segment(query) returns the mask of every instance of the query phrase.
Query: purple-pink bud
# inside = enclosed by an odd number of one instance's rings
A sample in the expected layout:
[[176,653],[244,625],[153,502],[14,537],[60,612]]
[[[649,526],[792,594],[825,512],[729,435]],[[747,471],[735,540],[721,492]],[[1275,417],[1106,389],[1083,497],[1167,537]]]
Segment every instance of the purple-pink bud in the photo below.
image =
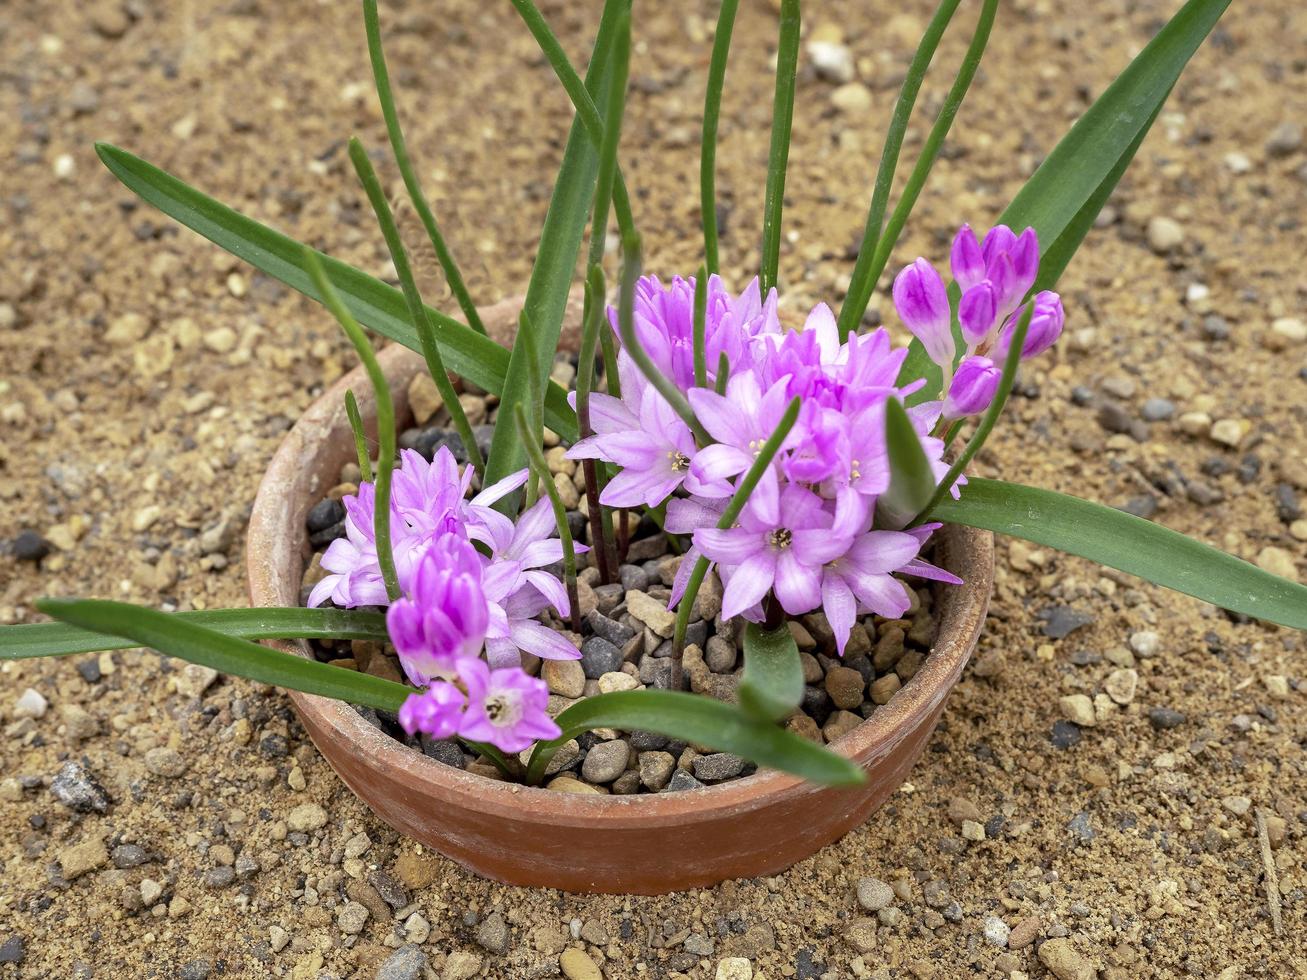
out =
[[1037,233],[1033,227],[1027,227],[1016,240],[1009,252],[1017,279],[1023,294],[1031,288],[1038,274],[1040,255]]
[[465,701],[463,693],[453,684],[445,682],[436,682],[425,691],[408,695],[396,714],[400,725],[410,736],[422,732],[434,739],[443,739],[451,737],[457,732],[462,718]]
[[942,366],[952,364],[955,347],[951,327],[950,309],[946,287],[939,274],[927,260],[920,258],[904,268],[895,279],[892,292],[894,305],[905,326],[921,341],[932,361]]
[[951,252],[950,263],[953,276],[959,287],[964,293],[986,278],[986,263],[980,246],[969,224],[963,224],[954,238]]
[[959,321],[963,336],[969,345],[976,345],[987,336],[997,320],[997,296],[992,284],[986,279],[964,291],[959,304]]
[[1009,252],[1016,242],[1016,236],[1009,226],[999,224],[991,228],[984,238],[981,248],[982,254],[987,268],[993,264],[999,255]]
[[973,354],[962,360],[953,379],[944,402],[942,413],[945,419],[955,419],[977,414],[984,411],[992,401],[1003,373],[989,358]]
[[[1022,349],[1022,359],[1038,355],[1053,345],[1059,337],[1064,325],[1065,315],[1059,294],[1052,291],[1042,291],[1033,298],[1034,309]],[[994,352],[995,357],[1000,360],[1005,358],[1018,323],[1025,310],[1024,306],[1011,315],[1000,332]]]

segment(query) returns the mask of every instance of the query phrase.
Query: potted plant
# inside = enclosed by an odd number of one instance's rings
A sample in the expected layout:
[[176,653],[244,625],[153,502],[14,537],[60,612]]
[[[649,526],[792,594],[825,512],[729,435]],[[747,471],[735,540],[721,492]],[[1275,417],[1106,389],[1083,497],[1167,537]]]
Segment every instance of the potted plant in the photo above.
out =
[[[263,227],[121,149],[99,146],[103,162],[146,201],[328,307],[355,345],[364,366],[322,397],[289,433],[261,485],[246,544],[253,609],[167,614],[96,600],[44,600],[37,607],[63,622],[6,628],[0,657],[31,657],[135,644],[287,688],[310,735],[345,781],[387,821],[479,871],[512,883],[647,893],[779,870],[855,826],[900,783],[924,745],[983,625],[992,568],[992,530],[1072,552],[1249,615],[1297,628],[1307,626],[1307,589],[1126,513],[1046,491],[964,475],[997,420],[1020,363],[1056,342],[1066,314],[1053,287],[1126,167],[1182,69],[1229,1],[1190,0],[1066,135],[983,238],[963,224],[949,253],[949,280],[924,258],[896,274],[890,293],[913,344],[896,350],[886,329],[863,329],[863,316],[977,68],[996,14],[997,0],[980,3],[971,44],[892,212],[889,194],[920,84],[960,0],[943,1],[908,70],[886,139],[860,251],[839,312],[820,304],[796,330],[777,311],[781,219],[800,32],[798,0],[783,0],[759,280],[735,292],[719,280],[713,178],[717,119],[737,1],[723,2],[710,64],[702,156],[703,265],[692,279],[642,279],[640,239],[617,157],[630,51],[631,13],[624,0],[605,3],[586,77],[579,77],[531,0],[513,0],[577,109],[524,300],[480,311],[471,298],[412,170],[389,88],[375,0],[363,4],[376,84],[396,164],[462,313],[462,321],[424,305],[374,166],[358,140],[349,153],[392,254],[399,290]],[[416,377],[449,426],[397,452]],[[610,212],[621,236],[620,273],[612,307],[603,272]],[[579,312],[567,303],[587,223],[592,228]],[[556,352],[576,346],[576,370],[554,371]],[[376,354],[360,323],[398,343]],[[493,409],[493,431],[479,430],[471,406]],[[344,466],[354,485],[333,499]]]

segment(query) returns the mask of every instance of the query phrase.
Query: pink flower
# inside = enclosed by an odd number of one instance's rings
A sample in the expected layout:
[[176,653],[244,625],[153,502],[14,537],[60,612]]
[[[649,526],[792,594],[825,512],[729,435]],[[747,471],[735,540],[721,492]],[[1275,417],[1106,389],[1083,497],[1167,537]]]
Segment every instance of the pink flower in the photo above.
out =
[[454,677],[462,660],[480,655],[489,623],[489,608],[482,581],[482,559],[458,530],[449,530],[427,547],[408,579],[405,595],[390,606],[386,619],[388,632],[407,676],[417,686],[427,685],[434,678]]
[[516,753],[530,746],[534,741],[552,739],[561,735],[561,730],[547,712],[549,694],[545,682],[515,667],[492,670],[481,660],[467,660],[459,673],[467,691],[467,705],[458,730],[460,737],[491,744],[505,752]]
[[[619,400],[600,393],[593,393],[590,398],[592,425],[596,434],[575,444],[566,454],[569,459],[598,458],[621,467],[621,471],[608,483],[600,497],[600,503],[610,507],[658,506],[683,484],[694,493],[704,489],[691,473],[691,462],[697,451],[695,440],[688,427],[652,385],[634,380],[635,370],[626,370],[622,376],[623,399]],[[623,351],[620,360],[629,360]]]
[[842,494],[840,510],[833,515],[814,492],[790,483],[781,490],[777,506],[756,506],[752,498],[742,511],[739,526],[726,530],[707,528],[695,532],[694,541],[705,556],[719,564],[725,581],[722,616],[727,619],[752,609],[773,589],[782,608],[793,616],[807,612],[821,604],[822,567],[848,549],[857,526],[867,519],[867,506],[857,494]]
[[424,691],[409,695],[398,711],[398,723],[410,735],[422,732],[434,739],[445,739],[456,735],[462,720],[466,697],[454,684],[442,681],[434,683]]

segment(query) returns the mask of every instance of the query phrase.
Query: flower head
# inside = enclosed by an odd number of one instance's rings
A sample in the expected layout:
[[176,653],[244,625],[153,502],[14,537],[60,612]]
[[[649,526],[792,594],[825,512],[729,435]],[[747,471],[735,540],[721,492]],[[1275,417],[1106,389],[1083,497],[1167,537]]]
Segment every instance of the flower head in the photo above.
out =
[[489,743],[506,752],[519,752],[532,744],[535,740],[556,738],[562,732],[547,712],[549,694],[545,682],[529,675],[519,668],[492,669],[480,660],[465,661],[460,677],[467,690],[467,706],[459,727],[459,736],[469,739]]
[[422,686],[437,677],[449,678],[456,674],[460,663],[465,659],[478,656],[484,643],[489,622],[489,607],[483,586],[482,559],[458,530],[451,529],[430,543],[407,580],[404,596],[391,605],[387,613],[387,629],[406,674],[415,685]]
[[434,683],[422,692],[409,695],[399,709],[397,717],[400,725],[410,736],[421,732],[434,739],[446,739],[456,734],[462,721],[466,699],[462,691],[452,683],[442,681]]

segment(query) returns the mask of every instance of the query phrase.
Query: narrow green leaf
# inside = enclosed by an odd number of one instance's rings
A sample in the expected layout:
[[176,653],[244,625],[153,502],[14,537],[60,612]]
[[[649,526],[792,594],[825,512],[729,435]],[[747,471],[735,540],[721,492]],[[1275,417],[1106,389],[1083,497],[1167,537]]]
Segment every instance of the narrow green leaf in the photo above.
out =
[[[514,403],[529,393],[531,370],[542,379],[548,378],[592,200],[598,169],[597,139],[591,138],[579,113],[573,121],[539,241],[535,261],[526,294],[525,309],[539,333],[536,358],[532,359],[519,343],[514,346],[500,390],[501,410],[511,419]],[[606,0],[585,81],[585,90],[592,96],[605,90],[619,15],[626,9],[626,0]],[[517,441],[513,425],[496,426],[485,478],[487,484],[495,482],[525,466],[525,450]],[[565,432],[546,419],[550,427],[566,440],[576,438],[575,416],[572,412]],[[506,508],[516,495],[510,495],[499,502]]]
[[706,311],[708,288],[708,273],[705,265],[701,264],[695,282],[695,290],[693,300],[692,346],[695,387],[708,388],[706,368]]
[[999,383],[992,400],[967,444],[950,467],[943,479],[938,482],[928,502],[918,514],[913,523],[918,524],[928,519],[932,511],[949,492],[988,438],[1000,415],[1014,383],[1023,347],[1033,313],[1034,303],[1027,303],[1023,313],[1014,330],[1004,362]]
[[709,274],[719,273],[718,232],[716,213],[715,164],[720,108],[730,46],[739,0],[723,0],[720,7],[709,68],[702,127],[700,173],[701,211],[705,248],[705,264]]
[[[149,204],[268,275],[316,301],[323,301],[303,264],[303,244],[241,214],[134,155],[107,143],[95,144],[100,160],[124,185]],[[400,291],[349,265],[320,252],[316,253],[347,307],[360,323],[420,354],[422,348]],[[429,308],[427,312],[447,367],[454,373],[491,393],[502,395],[509,364],[509,351],[457,321]],[[546,424],[568,441],[576,439],[576,421],[562,388],[551,382],[546,393]]]
[[390,490],[396,452],[396,434],[394,409],[388,382],[366,335],[340,299],[314,252],[306,247],[304,251],[304,260],[326,306],[338,322],[354,346],[373,386],[376,406],[379,449],[375,486],[374,531],[378,561],[388,597],[392,603],[399,598],[401,593],[391,546],[390,529],[391,509]]
[[850,287],[850,293],[856,292],[856,300],[851,303],[847,297],[841,314],[847,327],[842,336],[855,329],[864,314],[872,292],[884,269],[931,171],[963,100],[977,71],[989,38],[997,10],[999,0],[985,0],[973,36],[954,81],[948,92],[889,220],[877,238],[870,263]]
[[367,447],[367,441],[360,412],[353,391],[347,389],[344,400],[347,417],[349,421],[355,444],[356,453],[361,474],[364,481],[371,482],[373,478],[371,464],[370,453]]
[[[608,74],[602,137],[599,144],[599,161],[592,213],[592,226],[587,268],[602,266],[607,244],[608,219],[616,181],[619,177],[618,152],[629,73],[631,35],[630,12],[626,10],[620,13],[616,24]],[[623,217],[629,231],[634,229],[633,220],[628,213]]]
[[999,220],[1017,229],[1033,225],[1044,243],[1054,242],[1081,212],[1085,203],[1101,194],[1105,180],[1118,170],[1121,160],[1129,156],[1154,119],[1184,67],[1219,20],[1231,0],[1188,0],[1069,130],[1011,202]]
[[803,670],[796,641],[786,625],[774,630],[765,630],[760,624],[748,623],[743,641],[744,669],[738,689],[741,705],[766,720],[779,721],[791,714],[801,704],[804,688]]
[[[582,337],[576,385],[576,410],[581,438],[593,435],[589,412],[589,400],[594,382],[596,353],[600,332],[608,333],[604,312],[605,282],[602,268],[592,264],[586,279]],[[590,457],[581,461],[585,481],[590,540],[602,584],[614,582],[618,565],[610,511],[600,505],[599,498],[606,481],[601,478],[606,471]]]
[[651,731],[721,751],[732,752],[765,767],[787,772],[817,783],[834,786],[855,786],[866,780],[861,767],[829,749],[752,716],[741,709],[701,696],[678,692],[648,689],[596,695],[585,699],[564,710],[555,718],[563,733],[552,742],[538,744],[528,766],[527,783],[538,783],[557,748],[572,738],[596,728]]
[[[1000,216],[999,221],[1018,230],[1034,226],[1041,242],[1041,273],[1035,289],[1051,288],[1078,249],[1098,213],[1127,168],[1188,61],[1222,16],[1231,0],[1188,0],[1069,130]],[[940,372],[932,370],[919,341],[913,341],[899,378],[901,384],[925,377],[928,384],[911,398],[912,404],[938,397]]]
[[393,154],[411,201],[427,233],[450,288],[471,327],[485,336],[486,331],[456,262],[444,239],[411,163],[395,105],[381,39],[377,6],[377,0],[363,0],[364,17],[369,53],[376,89]]
[[886,402],[886,444],[891,474],[889,487],[876,501],[876,524],[882,527],[902,527],[926,506],[935,491],[936,482],[927,457],[906,410],[896,398],[891,397]]
[[1291,582],[1177,532],[1110,507],[1052,491],[1000,481],[972,478],[962,490],[961,500],[944,499],[934,511],[935,519],[1007,534],[1097,562],[1238,613],[1301,630],[1307,630],[1307,587]]
[[[454,428],[459,435],[470,463],[478,475],[484,475],[484,462],[464,410],[453,387],[436,339],[435,330],[423,302],[389,203],[373,166],[360,140],[352,138],[349,144],[349,156],[380,226],[408,308],[410,318],[418,334],[425,362]],[[306,256],[312,256],[312,250],[306,250]]]
[[851,278],[850,288],[837,316],[841,338],[856,330],[869,302],[877,278],[871,271],[905,134],[924,78],[943,35],[962,0],[942,0],[923,34],[905,75],[886,135],[877,171],[862,240]]
[[791,137],[800,31],[800,0],[782,0],[769,160],[765,192],[761,271],[761,287],[764,294],[777,285],[784,191]]
[[123,603],[100,600],[44,599],[35,603],[41,612],[82,629],[122,637],[144,647],[225,673],[272,685],[395,712],[413,690],[400,684],[359,672],[314,661],[211,630],[192,619]]
[[[334,609],[278,608],[220,609],[167,614],[229,636],[247,639],[282,638],[313,638],[386,640],[385,614]],[[117,636],[57,622],[0,627],[0,661],[59,656],[129,648],[136,644]]]

